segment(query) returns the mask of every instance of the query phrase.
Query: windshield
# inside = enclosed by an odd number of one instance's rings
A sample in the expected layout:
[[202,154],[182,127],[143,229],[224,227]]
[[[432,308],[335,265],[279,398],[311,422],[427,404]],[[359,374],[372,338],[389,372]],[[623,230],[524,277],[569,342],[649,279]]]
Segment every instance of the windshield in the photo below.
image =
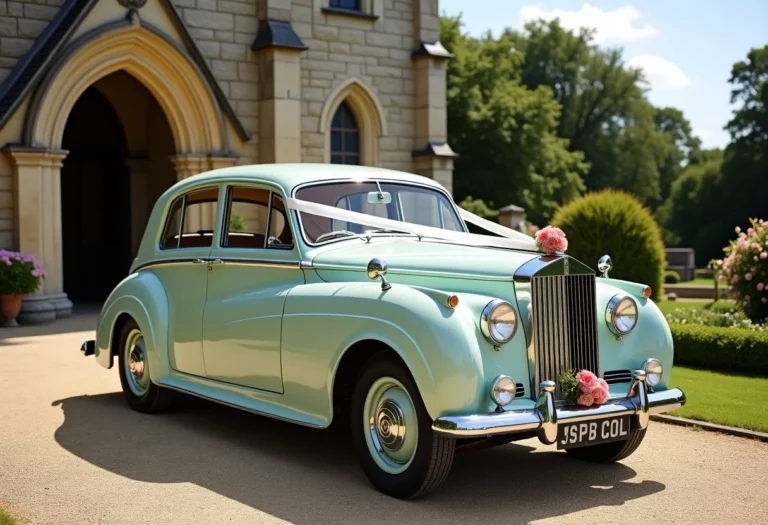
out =
[[[443,193],[428,187],[395,183],[380,183],[381,191],[388,195],[384,202],[378,202],[368,194],[378,194],[379,188],[375,182],[344,182],[309,186],[299,189],[296,194],[297,199],[308,201],[383,218],[454,231],[465,231],[451,200]],[[301,212],[300,214],[303,231],[308,242],[314,243],[376,230],[372,227],[351,222],[328,218]]]

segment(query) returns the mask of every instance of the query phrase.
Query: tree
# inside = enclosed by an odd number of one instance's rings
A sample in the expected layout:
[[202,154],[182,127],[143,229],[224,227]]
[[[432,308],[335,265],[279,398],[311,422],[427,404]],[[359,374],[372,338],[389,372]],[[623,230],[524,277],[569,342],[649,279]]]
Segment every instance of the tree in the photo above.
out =
[[491,201],[490,206],[480,199],[474,199],[469,195],[459,203],[460,207],[478,216],[488,220],[495,221],[499,214],[499,211],[493,208],[493,204]]
[[560,204],[578,196],[583,189],[582,177],[588,169],[581,153],[569,151],[568,141],[556,135],[561,106],[553,99],[551,89],[545,86],[529,89],[522,85],[520,74],[523,54],[514,50],[514,41],[508,33],[496,40],[489,36],[479,39],[469,37],[461,33],[461,23],[459,18],[441,18],[441,41],[456,57],[448,63],[447,97],[449,141],[459,155],[455,162],[454,183],[456,197],[460,200],[470,194],[487,201],[491,199],[502,205],[514,203],[525,207],[534,222],[545,223]]
[[690,123],[679,109],[668,107],[664,108],[654,108],[654,123],[655,129],[658,134],[657,164],[659,173],[660,197],[657,202],[653,203],[655,208],[669,197],[672,185],[679,176],[686,165],[690,163],[700,150],[701,140],[693,135]]

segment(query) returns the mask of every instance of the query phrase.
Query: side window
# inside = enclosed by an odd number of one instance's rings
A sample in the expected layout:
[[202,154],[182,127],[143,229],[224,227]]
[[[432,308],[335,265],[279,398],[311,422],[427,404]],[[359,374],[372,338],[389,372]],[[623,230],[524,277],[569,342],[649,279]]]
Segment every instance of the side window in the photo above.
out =
[[268,248],[285,249],[292,249],[294,243],[286,209],[283,200],[278,196],[272,193],[272,203],[269,222],[269,233],[267,243]]
[[177,249],[199,247],[212,247],[213,233],[213,225],[215,221],[218,196],[218,188],[211,188],[191,192],[177,199],[172,205],[167,218],[161,241],[161,249]]
[[229,189],[228,207],[229,211],[222,246],[234,248],[262,248],[266,247],[265,233],[267,229],[267,219],[270,194],[269,190],[245,187],[235,187]]

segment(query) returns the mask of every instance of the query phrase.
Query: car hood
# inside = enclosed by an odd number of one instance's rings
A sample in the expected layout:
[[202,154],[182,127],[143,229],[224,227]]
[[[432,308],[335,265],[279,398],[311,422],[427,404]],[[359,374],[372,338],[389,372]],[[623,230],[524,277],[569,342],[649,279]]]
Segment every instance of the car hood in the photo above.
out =
[[536,253],[493,248],[475,247],[428,240],[419,240],[399,237],[399,238],[375,238],[366,243],[356,239],[333,244],[320,249],[312,259],[313,266],[321,275],[326,271],[349,269],[359,271],[365,269],[369,261],[375,257],[383,259],[388,265],[388,274],[416,274],[478,278],[485,279],[511,279],[516,271],[522,264],[541,255]]

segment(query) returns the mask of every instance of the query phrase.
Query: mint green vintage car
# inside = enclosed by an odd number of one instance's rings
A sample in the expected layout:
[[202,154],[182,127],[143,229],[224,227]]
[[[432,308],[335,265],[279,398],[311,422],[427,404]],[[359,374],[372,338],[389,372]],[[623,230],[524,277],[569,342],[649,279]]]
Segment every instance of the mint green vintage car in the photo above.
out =
[[[421,497],[439,486],[448,475],[457,447],[500,444],[533,437],[586,461],[613,462],[629,456],[642,442],[651,414],[675,410],[686,402],[682,390],[668,387],[674,347],[668,326],[645,285],[609,279],[610,259],[599,261],[600,278],[590,267],[562,253],[542,254],[531,237],[482,219],[458,208],[441,185],[424,177],[388,170],[351,166],[302,164],[246,166],[215,170],[182,180],[156,202],[130,273],[113,291],[101,310],[95,341],[86,341],[80,350],[110,369],[116,360],[127,404],[142,413],[166,410],[180,392],[309,427],[326,428],[341,414],[351,422],[352,439],[366,475],[380,491],[399,498]],[[565,369],[592,371],[609,384],[610,400],[589,407],[566,404],[556,381]],[[486,236],[468,232],[468,223],[487,231]]]

